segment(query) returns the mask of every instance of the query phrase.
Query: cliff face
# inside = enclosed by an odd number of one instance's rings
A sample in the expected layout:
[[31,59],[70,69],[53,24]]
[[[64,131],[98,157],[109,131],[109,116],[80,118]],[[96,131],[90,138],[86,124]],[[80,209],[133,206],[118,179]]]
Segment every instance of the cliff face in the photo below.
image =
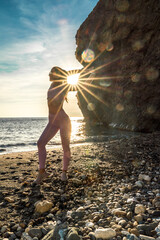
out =
[[85,119],[90,121],[93,120],[103,122],[109,125],[112,125],[118,128],[136,131],[151,131],[160,129],[160,0],[100,0],[88,17],[79,28],[76,35],[76,42],[77,46],[76,53],[76,58],[85,66],[89,65],[94,67],[94,77],[90,77],[90,80],[86,79],[82,80],[81,90],[78,93],[78,102]]

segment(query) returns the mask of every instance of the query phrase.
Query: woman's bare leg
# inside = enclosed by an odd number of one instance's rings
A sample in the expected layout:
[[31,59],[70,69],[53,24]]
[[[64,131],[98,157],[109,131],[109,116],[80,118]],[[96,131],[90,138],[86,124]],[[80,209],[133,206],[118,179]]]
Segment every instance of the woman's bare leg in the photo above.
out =
[[35,179],[35,183],[40,184],[44,178],[48,177],[48,175],[45,170],[46,155],[46,145],[55,135],[59,129],[58,127],[52,124],[52,122],[49,122],[44,130],[37,143],[38,148],[39,164],[39,173],[36,180]]
[[62,174],[61,178],[63,181],[67,180],[66,172],[67,172],[71,156],[70,148],[70,144],[71,128],[71,123],[69,118],[64,122],[63,126],[60,127],[60,133],[61,139],[63,150],[63,155],[62,170]]

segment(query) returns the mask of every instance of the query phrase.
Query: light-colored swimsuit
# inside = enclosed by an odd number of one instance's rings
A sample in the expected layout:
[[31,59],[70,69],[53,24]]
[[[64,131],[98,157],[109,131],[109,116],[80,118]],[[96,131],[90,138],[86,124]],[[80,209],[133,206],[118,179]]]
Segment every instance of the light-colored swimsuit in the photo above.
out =
[[45,147],[48,142],[54,137],[59,130],[60,130],[60,134],[63,150],[63,165],[62,169],[67,171],[71,155],[70,152],[70,148],[69,143],[70,145],[71,126],[71,122],[68,116],[62,108],[65,96],[64,92],[61,94],[62,87],[55,89],[51,87],[48,91],[48,97],[49,117],[49,121],[47,125],[39,139],[37,145],[38,145],[39,161],[39,166],[40,170],[45,168],[46,154],[46,149]]

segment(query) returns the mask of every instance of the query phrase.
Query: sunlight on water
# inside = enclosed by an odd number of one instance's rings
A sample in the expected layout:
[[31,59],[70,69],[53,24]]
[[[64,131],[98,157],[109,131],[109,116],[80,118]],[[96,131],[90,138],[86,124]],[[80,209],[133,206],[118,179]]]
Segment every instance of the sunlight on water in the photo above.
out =
[[71,141],[73,140],[74,142],[79,140],[79,136],[81,136],[81,129],[83,124],[82,123],[83,117],[79,118],[81,117],[71,117],[72,130],[71,135]]
[[81,56],[83,60],[83,61],[88,62],[90,62],[94,60],[95,56],[94,51],[90,49],[85,49],[87,50],[84,50]]

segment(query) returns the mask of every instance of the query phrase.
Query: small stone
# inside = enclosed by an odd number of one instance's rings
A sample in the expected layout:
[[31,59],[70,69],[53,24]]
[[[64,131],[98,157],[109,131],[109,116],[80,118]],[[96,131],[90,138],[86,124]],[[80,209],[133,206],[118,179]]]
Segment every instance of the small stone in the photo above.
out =
[[16,235],[13,233],[10,235],[10,239],[16,239]]
[[151,181],[151,177],[148,175],[143,174],[139,174],[138,180],[139,179],[140,180]]
[[136,235],[138,238],[139,234],[139,232],[136,228],[132,228],[134,229],[131,229],[130,233]]
[[85,212],[80,211],[78,212],[72,212],[71,217],[74,219],[81,219],[85,216]]
[[112,212],[113,214],[119,217],[125,217],[127,213],[126,212],[121,210],[122,209],[114,209]]
[[122,228],[122,226],[117,224],[113,224],[115,225],[111,225],[114,230],[116,231],[120,231]]
[[91,232],[88,234],[91,240],[96,240],[95,233],[93,232]]
[[92,228],[94,225],[94,223],[90,222],[86,222],[85,226],[88,228]]
[[72,181],[72,183],[78,186],[78,185],[82,185],[83,184],[82,181],[76,178],[73,178]]
[[136,181],[135,184],[137,187],[142,188],[143,186],[143,182],[141,181]]
[[41,228],[42,234],[45,235],[48,233],[47,229],[43,228]]
[[52,208],[53,204],[52,202],[45,200],[43,201],[39,201],[35,203],[35,211],[39,213],[43,213],[48,211]]
[[41,229],[37,228],[31,228],[28,232],[28,233],[32,238],[36,237],[41,238],[42,237],[42,233]]
[[153,230],[155,230],[156,226],[157,228],[158,222],[152,222],[154,223],[144,224],[139,224],[137,227],[138,230],[140,234],[146,235],[150,235]]
[[135,202],[136,201],[135,198],[128,198],[127,200],[127,204],[128,202],[129,204]]
[[49,213],[46,218],[49,219],[53,219],[54,217],[55,216],[51,213]]
[[127,212],[127,215],[126,216],[128,220],[131,220],[132,218],[132,214],[133,216],[132,212]]
[[83,212],[85,210],[84,207],[80,206],[82,207],[80,207],[75,211],[77,212],[81,212],[82,211]]
[[145,212],[146,208],[145,206],[141,204],[137,204],[135,207],[135,213],[137,214],[141,214]]
[[143,235],[138,236],[141,238],[139,239],[146,240],[155,240],[155,238],[149,236]]
[[143,216],[140,214],[136,215],[135,214],[134,219],[139,223],[143,221]]
[[105,228],[103,229],[96,229],[95,233],[95,237],[97,238],[108,239],[116,236],[116,231],[111,228]]
[[78,233],[75,228],[72,228],[68,233],[66,239],[67,240],[80,240],[81,239],[79,235],[78,234]]
[[38,240],[38,237],[34,237],[33,240]]
[[26,224],[22,222],[22,223],[19,224],[19,225],[21,228],[25,228],[26,226]]
[[5,225],[1,228],[1,232],[2,234],[7,231],[7,226]]
[[14,202],[14,199],[11,197],[6,197],[4,198],[7,202],[12,203]]
[[127,224],[126,220],[121,220],[117,223],[123,227],[125,227]]
[[28,235],[29,234],[25,232],[23,233],[22,234],[21,240],[32,240],[32,238]]

